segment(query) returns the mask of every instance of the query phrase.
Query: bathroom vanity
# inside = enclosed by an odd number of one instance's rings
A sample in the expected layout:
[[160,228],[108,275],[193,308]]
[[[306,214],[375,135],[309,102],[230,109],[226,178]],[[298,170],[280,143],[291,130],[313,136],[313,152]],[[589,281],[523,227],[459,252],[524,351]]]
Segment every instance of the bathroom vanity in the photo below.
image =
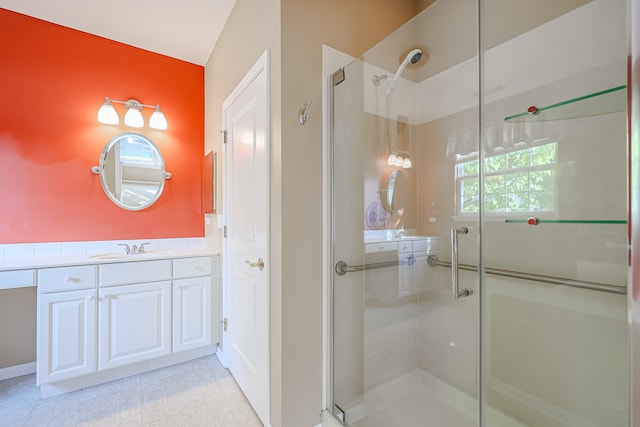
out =
[[136,255],[107,254],[79,259],[57,260],[17,266],[5,265],[0,267],[0,288],[37,286],[37,341],[36,380],[44,397],[82,388],[215,353],[218,340],[218,309],[219,303],[218,256],[206,251],[184,253],[169,251]]
[[394,301],[400,298],[409,297],[428,290],[437,288],[437,280],[432,276],[439,273],[430,268],[427,262],[428,255],[438,255],[440,242],[438,238],[426,236],[404,236],[396,238],[379,237],[371,234],[365,241],[365,263],[369,265],[397,261],[397,269],[388,268],[367,270],[366,274],[368,286],[368,295],[381,301]]

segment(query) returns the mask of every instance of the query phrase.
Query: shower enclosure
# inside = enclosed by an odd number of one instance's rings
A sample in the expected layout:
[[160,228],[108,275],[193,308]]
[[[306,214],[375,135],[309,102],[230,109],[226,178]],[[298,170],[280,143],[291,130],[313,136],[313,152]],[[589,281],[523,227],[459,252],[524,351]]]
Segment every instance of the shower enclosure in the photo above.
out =
[[333,74],[330,153],[332,261],[329,409],[337,420],[353,427],[474,426],[607,427],[628,426],[627,263],[627,5],[624,1],[584,0],[534,2],[490,0],[438,0],[367,53]]

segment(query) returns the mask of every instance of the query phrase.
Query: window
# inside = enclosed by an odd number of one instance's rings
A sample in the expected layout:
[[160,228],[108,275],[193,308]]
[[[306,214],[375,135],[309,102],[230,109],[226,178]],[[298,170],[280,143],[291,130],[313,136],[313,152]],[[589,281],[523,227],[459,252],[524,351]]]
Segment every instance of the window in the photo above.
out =
[[154,148],[145,141],[140,139],[137,136],[133,135],[124,138],[120,140],[120,159],[123,164],[133,164],[139,167],[149,166],[150,167],[158,167],[160,164],[159,156],[155,152]]
[[[487,156],[484,160],[485,184],[485,213],[494,214],[514,212],[553,212],[556,208],[556,186],[557,142],[515,150]],[[479,169],[479,161],[476,156],[458,156],[456,163],[457,203],[457,214],[478,213],[480,204]]]

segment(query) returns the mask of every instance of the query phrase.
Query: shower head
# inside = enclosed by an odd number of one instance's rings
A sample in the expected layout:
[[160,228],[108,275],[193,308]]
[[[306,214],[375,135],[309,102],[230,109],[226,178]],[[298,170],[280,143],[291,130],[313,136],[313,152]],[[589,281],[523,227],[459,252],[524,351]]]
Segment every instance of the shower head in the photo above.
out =
[[423,55],[423,50],[417,48],[408,52],[408,53],[404,59],[401,63],[394,76],[389,83],[389,94],[393,90],[398,79],[404,71],[409,64],[416,64],[422,59]]

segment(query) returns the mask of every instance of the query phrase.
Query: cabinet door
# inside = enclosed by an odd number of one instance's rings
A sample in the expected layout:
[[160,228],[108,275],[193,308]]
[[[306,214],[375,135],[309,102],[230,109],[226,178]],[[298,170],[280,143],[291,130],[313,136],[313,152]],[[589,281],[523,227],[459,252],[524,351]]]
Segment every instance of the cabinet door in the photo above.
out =
[[38,324],[37,369],[38,384],[49,383],[75,377],[96,371],[96,328],[97,314],[96,289],[72,291],[38,295]]
[[428,264],[427,259],[427,252],[420,252],[415,254],[414,275],[413,279],[414,281],[414,287],[418,293],[428,289],[433,287],[429,273],[431,268]]
[[411,295],[414,293],[413,280],[412,278],[413,274],[413,265],[414,261],[412,253],[406,254],[400,254],[398,260],[399,258],[398,275],[398,296],[403,297]]
[[98,369],[102,370],[150,359],[169,354],[171,350],[171,281],[118,286],[99,289],[99,318]]
[[212,296],[211,291],[212,287],[211,276],[174,280],[173,291],[173,351],[177,352],[212,344]]

